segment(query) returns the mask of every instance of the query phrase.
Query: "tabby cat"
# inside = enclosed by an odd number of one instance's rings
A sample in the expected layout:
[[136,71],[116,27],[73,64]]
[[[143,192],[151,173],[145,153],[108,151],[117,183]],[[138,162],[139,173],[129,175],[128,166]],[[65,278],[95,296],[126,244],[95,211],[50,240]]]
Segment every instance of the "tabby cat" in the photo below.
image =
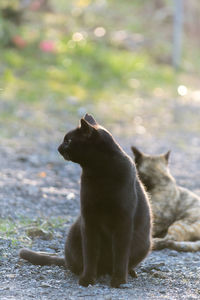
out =
[[178,187],[175,180],[170,173],[168,165],[170,151],[162,155],[148,155],[143,153],[136,148],[132,147],[139,176],[151,197],[152,210],[154,222],[153,229],[153,235],[155,238],[153,242],[153,248],[156,249],[170,248],[179,251],[200,251],[200,197],[189,190],[179,186]]

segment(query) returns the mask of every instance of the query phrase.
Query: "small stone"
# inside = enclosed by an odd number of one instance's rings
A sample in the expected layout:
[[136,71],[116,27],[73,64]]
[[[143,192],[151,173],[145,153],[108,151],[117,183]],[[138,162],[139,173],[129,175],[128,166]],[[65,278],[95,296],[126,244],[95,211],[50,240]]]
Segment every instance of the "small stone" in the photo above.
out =
[[17,157],[17,160],[21,162],[27,162],[28,161],[28,157],[21,155]]
[[126,289],[131,287],[131,284],[125,283],[124,284],[120,284],[120,288],[122,289]]
[[176,257],[178,253],[176,250],[173,250],[169,251],[169,256]]
[[70,192],[67,196],[67,200],[71,200],[75,198],[75,194],[71,192],[71,194]]
[[160,271],[157,271],[153,272],[152,270],[152,275],[156,278],[161,278],[159,279],[166,278],[167,278],[166,274],[164,274],[164,273]]
[[44,230],[40,229],[36,227],[32,227],[26,230],[26,234],[33,239],[36,238],[40,238],[44,240],[49,240],[53,238],[53,234],[50,232],[48,232]]
[[40,165],[40,160],[38,156],[34,155],[33,155],[29,157],[29,162],[35,167],[41,166]]
[[45,288],[53,287],[49,284],[47,283],[42,283],[40,286],[40,287]]
[[14,274],[7,274],[7,278],[8,277],[11,279],[15,278],[17,276]]
[[0,291],[9,290],[11,288],[8,286],[4,287],[0,287]]

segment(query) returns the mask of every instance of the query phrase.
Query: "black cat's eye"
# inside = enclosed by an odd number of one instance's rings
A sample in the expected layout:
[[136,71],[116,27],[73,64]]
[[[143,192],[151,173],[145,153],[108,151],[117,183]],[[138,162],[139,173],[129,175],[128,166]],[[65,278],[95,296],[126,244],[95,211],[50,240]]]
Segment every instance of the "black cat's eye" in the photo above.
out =
[[66,139],[68,140],[64,140],[64,144],[68,146],[69,146],[72,140],[70,139]]

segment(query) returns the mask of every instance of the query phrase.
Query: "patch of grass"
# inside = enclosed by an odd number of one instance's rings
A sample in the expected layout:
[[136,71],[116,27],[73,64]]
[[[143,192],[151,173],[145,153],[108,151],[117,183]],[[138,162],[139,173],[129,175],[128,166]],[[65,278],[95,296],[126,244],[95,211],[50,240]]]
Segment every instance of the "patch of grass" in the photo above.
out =
[[16,228],[15,222],[14,224],[11,220],[7,219],[0,219],[0,233],[2,236],[3,237],[8,237],[6,238],[16,235],[17,231],[17,226]]
[[[38,57],[39,53],[32,53],[31,57],[26,51],[19,51],[15,49],[9,50],[8,52],[2,51],[2,56],[5,66],[5,70],[2,79],[2,96],[9,99],[13,99],[30,102],[40,102],[50,97],[58,101],[63,101],[68,97],[72,95],[82,100],[88,100],[92,96],[93,100],[97,100],[104,90],[112,93],[116,93],[120,90],[124,90],[129,88],[129,81],[132,77],[142,81],[141,89],[145,89],[148,92],[156,86],[170,86],[174,81],[175,76],[171,68],[165,66],[161,67],[154,64],[145,52],[139,53],[134,53],[124,50],[114,49],[103,44],[99,44],[91,42],[87,42],[83,45],[75,45],[73,50],[68,48],[65,53],[58,53],[54,55],[41,56],[38,62]],[[63,44],[67,43],[63,40]]]
[[[1,135],[8,136],[15,136],[16,128],[27,130],[37,130],[48,128],[53,125],[47,121],[50,113],[51,121],[55,119],[54,126],[54,131],[57,124],[58,115],[64,111],[71,115],[77,115],[82,108],[89,107],[89,111],[104,115],[99,109],[99,103],[104,104],[110,112],[114,111],[117,106],[119,108],[124,104],[119,95],[126,95],[131,98],[144,97],[149,97],[153,92],[157,88],[167,91],[169,96],[173,94],[177,83],[176,76],[173,70],[168,66],[159,66],[154,63],[145,51],[137,52],[132,52],[112,47],[103,42],[101,43],[88,40],[86,43],[76,43],[73,49],[68,46],[68,39],[64,38],[59,41],[61,50],[54,54],[49,54],[43,55],[38,48],[33,53],[32,49],[9,49],[8,51],[2,50],[1,53],[4,64],[4,72],[2,78],[2,87],[1,96],[4,100],[1,105],[0,116]],[[135,104],[131,100],[132,110]],[[112,120],[112,112],[109,116]],[[61,123],[61,117],[59,119]]]
[[[123,29],[143,34],[145,27],[145,22],[142,15],[144,7],[148,4],[146,0],[141,6],[141,1],[127,2],[125,4],[117,0],[98,4],[91,1],[78,1],[74,4],[64,1],[59,2],[51,1],[54,14],[28,12],[29,22],[21,25],[18,29],[20,34],[28,43],[24,49],[8,48],[1,48],[2,74],[1,87],[1,98],[14,103],[18,110],[19,103],[26,103],[33,111],[37,109],[44,110],[53,105],[74,112],[74,104],[68,100],[72,97],[76,98],[76,105],[80,106],[90,103],[94,106],[97,101],[110,99],[120,92],[132,93],[133,89],[130,85],[130,79],[139,80],[139,85],[134,93],[148,94],[157,86],[170,88],[174,81],[174,73],[169,67],[156,65],[151,59],[148,51],[141,49],[139,53],[122,49],[108,42],[109,38],[115,31]],[[56,52],[52,53],[42,52],[39,48],[40,40],[53,40],[56,45]],[[105,38],[94,38],[93,28],[104,25],[106,32]],[[73,40],[73,32],[82,32],[84,39],[77,42]],[[1,112],[3,119],[12,118],[14,112],[10,110],[4,113],[4,108]]]
[[[132,53],[128,51],[111,48],[103,44],[102,45],[91,42],[81,45],[76,45],[73,50],[68,51],[47,57],[41,56],[38,62],[38,53],[30,55],[24,51],[20,51],[13,49],[6,53],[2,51],[5,66],[5,70],[2,79],[2,97],[8,101],[18,103],[25,102],[28,107],[47,109],[53,103],[65,109],[72,109],[74,104],[69,101],[70,97],[75,97],[79,106],[92,101],[93,105],[97,101],[104,99],[109,95],[113,97],[121,91],[131,95],[132,91],[137,94],[150,94],[154,88],[158,87],[163,88],[167,88],[172,91],[176,82],[174,73],[170,67],[165,66],[159,67],[154,64],[145,52],[141,53]],[[7,111],[1,110],[1,117],[6,118],[13,115],[13,108]],[[130,85],[131,80],[137,80],[139,84],[135,88]]]
[[49,220],[39,218],[34,220],[32,220],[23,216],[20,216],[17,220],[5,219],[0,219],[0,237],[2,238],[11,240],[13,245],[15,245],[20,242],[20,243],[25,244],[31,244],[32,240],[26,235],[26,229],[33,227],[47,231],[49,231],[53,233],[56,229],[61,228],[63,227],[66,222],[66,219],[63,219],[59,217],[57,218],[53,218],[47,219]]

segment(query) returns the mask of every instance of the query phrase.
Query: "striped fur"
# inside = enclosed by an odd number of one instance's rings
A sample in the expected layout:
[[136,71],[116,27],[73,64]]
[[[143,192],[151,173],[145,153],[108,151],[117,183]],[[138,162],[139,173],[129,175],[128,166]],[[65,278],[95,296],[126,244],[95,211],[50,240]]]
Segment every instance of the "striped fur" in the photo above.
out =
[[173,249],[179,251],[192,251],[190,252],[200,251],[200,197],[189,190],[179,186],[178,187],[175,180],[170,173],[168,165],[169,152],[162,155],[148,155],[141,152],[136,148],[132,147],[140,179],[141,179],[150,195],[152,209],[154,222],[153,229],[154,242],[153,243],[153,249],[158,250],[165,248]]

